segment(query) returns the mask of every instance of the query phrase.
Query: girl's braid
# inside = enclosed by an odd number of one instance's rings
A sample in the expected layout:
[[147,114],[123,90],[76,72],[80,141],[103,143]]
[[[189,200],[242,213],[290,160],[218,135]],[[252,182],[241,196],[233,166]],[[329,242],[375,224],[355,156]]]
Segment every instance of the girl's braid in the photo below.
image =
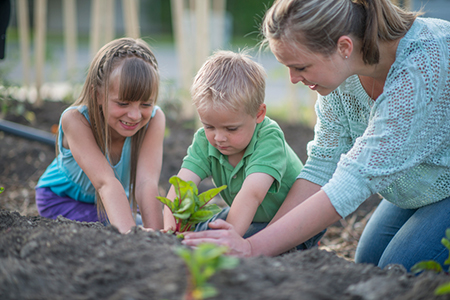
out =
[[114,54],[114,57],[124,57],[133,56],[138,57],[149,63],[156,69],[158,69],[158,67],[156,59],[152,53],[141,46],[137,44],[131,45],[127,44],[118,49],[117,50]]
[[109,51],[101,58],[97,71],[97,78],[101,83],[104,78],[104,72],[105,72],[104,68],[105,64],[111,65],[115,58],[119,58],[122,59],[128,57],[134,56],[140,58],[149,63],[158,71],[158,65],[155,57],[151,51],[144,48],[138,44],[124,44],[114,48]]

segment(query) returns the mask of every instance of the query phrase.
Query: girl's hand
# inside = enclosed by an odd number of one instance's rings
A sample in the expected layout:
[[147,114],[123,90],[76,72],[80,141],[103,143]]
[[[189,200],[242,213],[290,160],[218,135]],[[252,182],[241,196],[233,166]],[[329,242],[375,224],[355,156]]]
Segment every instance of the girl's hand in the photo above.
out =
[[227,246],[230,250],[226,254],[242,257],[247,257],[252,256],[252,251],[250,242],[246,239],[243,239],[234,229],[232,225],[223,220],[219,219],[215,221],[210,223],[209,227],[215,230],[209,230],[198,232],[184,232],[184,240],[181,242],[186,245],[195,247],[202,243],[213,243],[219,245]]

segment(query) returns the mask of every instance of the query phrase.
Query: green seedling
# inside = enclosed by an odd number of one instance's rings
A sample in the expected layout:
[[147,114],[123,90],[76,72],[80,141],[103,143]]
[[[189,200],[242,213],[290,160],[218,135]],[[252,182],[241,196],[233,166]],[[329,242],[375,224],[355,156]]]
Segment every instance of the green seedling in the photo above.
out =
[[4,191],[4,187],[0,187],[0,194]]
[[[422,261],[417,263],[411,268],[411,272],[418,273],[427,270],[434,271],[437,273],[443,272],[444,269],[438,262],[431,260],[427,261]],[[449,251],[449,257],[445,260],[444,265],[450,265],[450,228],[446,230],[446,237],[442,238],[441,242]],[[450,294],[450,281],[437,287],[435,291],[434,290],[435,295],[439,295]]]
[[183,247],[176,248],[175,251],[185,262],[190,274],[190,281],[188,285],[188,289],[186,295],[186,299],[192,299],[199,300],[212,297],[218,294],[217,289],[206,281],[219,270],[226,269],[231,269],[236,267],[239,262],[239,258],[223,255],[227,252],[228,248],[224,246],[219,246],[209,243],[200,244],[194,251]]
[[176,176],[172,176],[168,181],[174,186],[177,197],[172,201],[165,197],[156,197],[160,201],[170,209],[174,217],[176,225],[175,232],[184,232],[192,230],[194,225],[200,222],[206,221],[222,210],[215,204],[207,204],[213,198],[221,191],[227,187],[226,185],[208,190],[198,195],[198,189],[194,182],[190,181],[185,181]]

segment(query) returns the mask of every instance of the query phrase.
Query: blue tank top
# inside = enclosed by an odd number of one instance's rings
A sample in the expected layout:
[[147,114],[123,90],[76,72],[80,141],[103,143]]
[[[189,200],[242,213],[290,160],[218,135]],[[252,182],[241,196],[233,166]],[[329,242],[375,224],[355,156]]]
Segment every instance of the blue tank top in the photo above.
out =
[[[95,203],[95,189],[87,176],[74,159],[70,149],[67,149],[62,146],[63,137],[64,133],[61,126],[61,118],[59,124],[58,145],[59,154],[47,168],[37,183],[37,187],[47,187],[51,189],[53,193],[63,197],[69,197],[75,200],[88,203]],[[126,193],[127,197],[129,196],[130,164],[131,138],[127,137],[124,143],[120,159],[113,167],[116,177],[121,183]],[[90,122],[88,114],[88,110],[86,106],[81,106],[77,107],[70,107],[65,110],[61,116],[69,110],[76,109],[85,116],[86,119]],[[152,118],[159,107],[155,106],[152,115]]]

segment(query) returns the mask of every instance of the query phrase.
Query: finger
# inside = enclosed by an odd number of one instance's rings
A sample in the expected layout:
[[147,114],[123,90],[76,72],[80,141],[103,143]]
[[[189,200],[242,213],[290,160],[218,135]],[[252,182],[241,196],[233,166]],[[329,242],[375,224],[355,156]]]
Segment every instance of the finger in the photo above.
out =
[[182,244],[187,245],[185,246],[195,247],[201,244],[206,243],[210,243],[218,245],[221,245],[220,241],[216,239],[204,238],[199,238],[197,239],[184,239],[182,242]]
[[220,219],[218,219],[208,224],[211,229],[219,229],[228,230],[233,229],[233,226],[229,223],[224,220]]
[[185,239],[195,239],[210,238],[217,239],[223,237],[223,236],[226,231],[222,230],[204,230],[206,231],[192,232],[186,232],[184,233]]
[[151,232],[156,231],[154,229],[150,228],[140,227],[140,229],[147,232]]

